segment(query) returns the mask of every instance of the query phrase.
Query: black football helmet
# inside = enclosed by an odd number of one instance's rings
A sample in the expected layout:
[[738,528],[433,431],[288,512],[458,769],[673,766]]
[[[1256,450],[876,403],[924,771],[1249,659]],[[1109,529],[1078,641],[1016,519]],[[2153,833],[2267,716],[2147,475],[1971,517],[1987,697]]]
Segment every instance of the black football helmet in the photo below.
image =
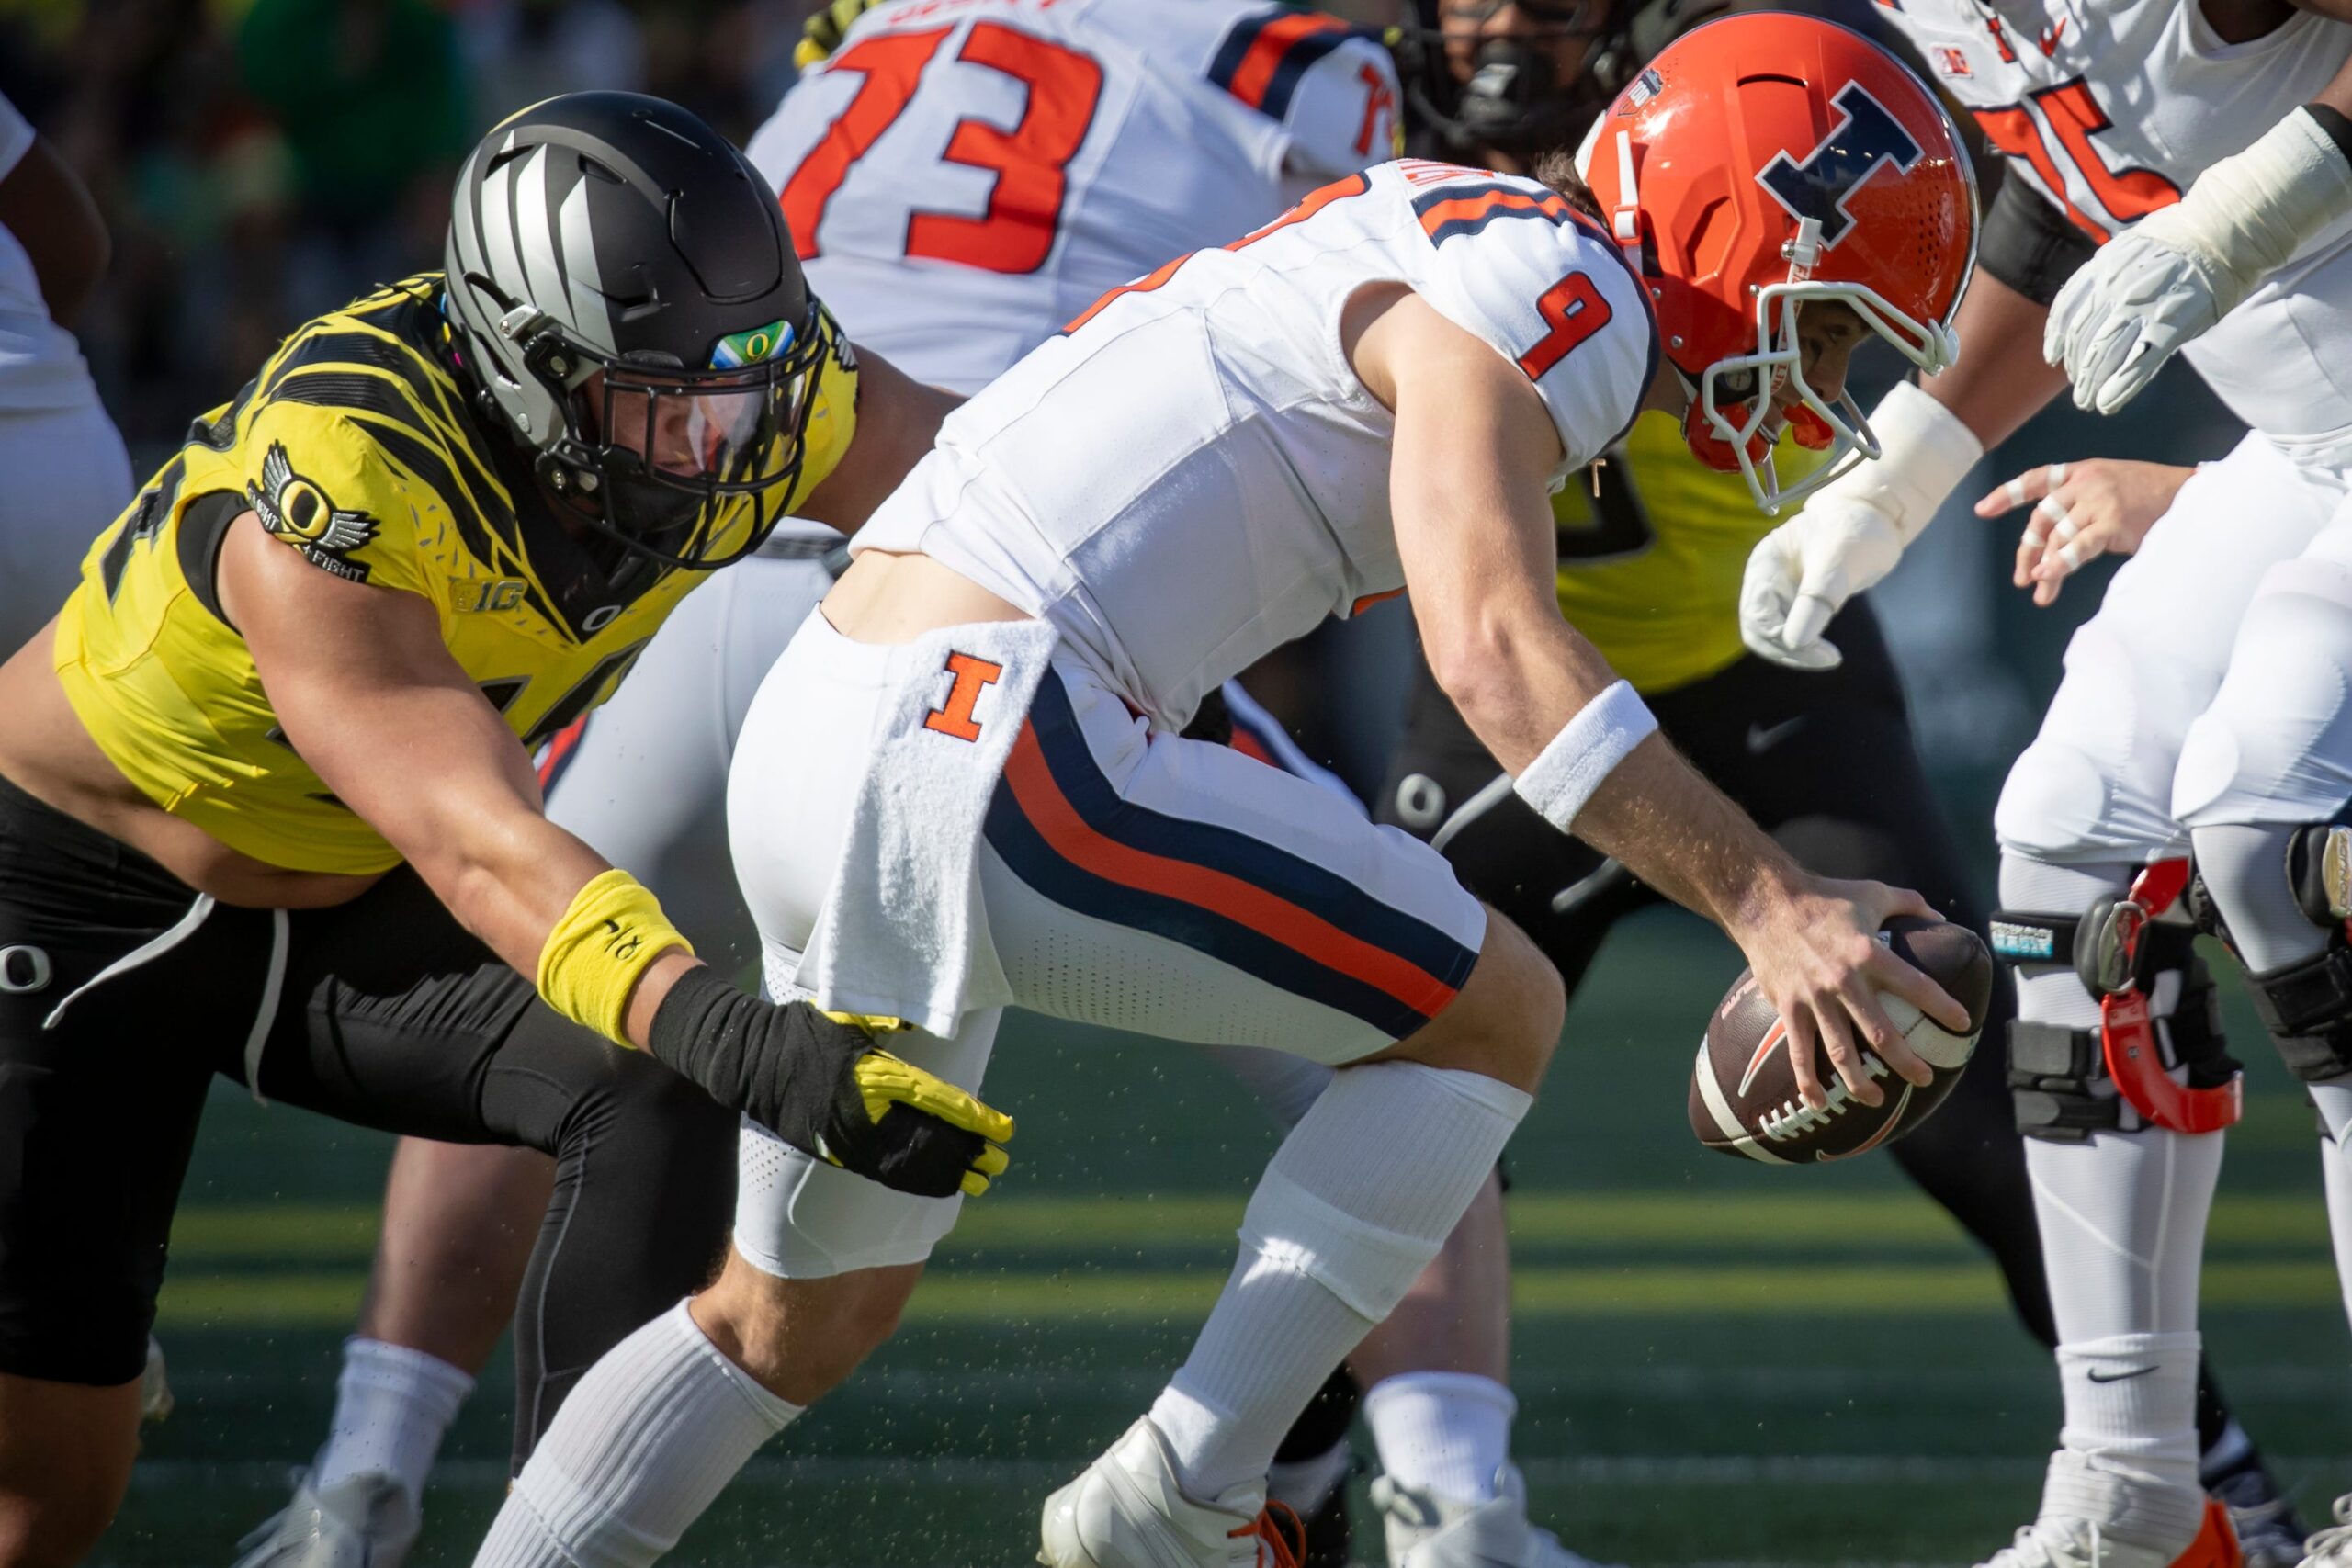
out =
[[[1476,162],[1482,148],[1526,160],[1551,150],[1573,149],[1589,125],[1648,60],[1683,31],[1728,9],[1732,0],[1515,0],[1523,25],[1508,37],[1482,38],[1475,47],[1467,81],[1457,79],[1447,57],[1441,0],[1415,0],[1415,21],[1386,33],[1406,93],[1408,132],[1430,138],[1447,157]],[[1559,82],[1552,52],[1542,45],[1580,39],[1588,41],[1582,69],[1574,80]],[[1480,23],[1500,10],[1506,0],[1458,0],[1449,8],[1458,22]]]
[[752,552],[777,523],[801,469],[805,434],[826,342],[775,196],[752,164],[689,111],[651,96],[600,90],[562,95],[519,112],[490,132],[458,174],[446,254],[447,314],[485,412],[532,455],[537,476],[581,522],[636,553],[672,567],[710,570]]

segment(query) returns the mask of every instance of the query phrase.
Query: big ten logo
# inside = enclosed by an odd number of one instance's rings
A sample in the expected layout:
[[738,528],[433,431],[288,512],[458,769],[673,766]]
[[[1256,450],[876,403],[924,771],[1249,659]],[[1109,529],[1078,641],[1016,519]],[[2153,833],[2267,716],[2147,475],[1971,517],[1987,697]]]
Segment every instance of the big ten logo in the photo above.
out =
[[944,703],[925,715],[924,728],[969,742],[978,742],[982,729],[973,717],[977,704],[984,688],[1001,680],[1002,665],[964,653],[950,651],[944,668],[954,679]]
[[527,585],[520,580],[498,579],[481,581],[460,585],[457,608],[461,613],[501,613],[513,610],[522,604]]

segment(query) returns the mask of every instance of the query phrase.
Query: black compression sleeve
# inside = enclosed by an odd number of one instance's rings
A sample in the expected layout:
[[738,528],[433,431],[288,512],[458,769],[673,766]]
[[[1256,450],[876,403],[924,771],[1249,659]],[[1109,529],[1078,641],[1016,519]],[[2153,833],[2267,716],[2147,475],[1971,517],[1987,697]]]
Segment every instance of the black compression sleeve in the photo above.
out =
[[868,1047],[865,1035],[803,1005],[777,1006],[747,995],[705,964],[683,972],[658,1008],[649,1032],[648,1049],[654,1057],[696,1084],[721,1103],[741,1111],[795,1146],[814,1154],[840,1088],[843,1066]]
[[2327,104],[2312,103],[2303,106],[2305,111],[2329,138],[2348,164],[2352,164],[2352,118]]
[[2004,179],[1984,219],[1979,259],[1984,271],[2037,304],[2048,307],[2068,278],[2088,260],[2096,247],[2088,236],[2070,223],[2059,209],[2012,170]]

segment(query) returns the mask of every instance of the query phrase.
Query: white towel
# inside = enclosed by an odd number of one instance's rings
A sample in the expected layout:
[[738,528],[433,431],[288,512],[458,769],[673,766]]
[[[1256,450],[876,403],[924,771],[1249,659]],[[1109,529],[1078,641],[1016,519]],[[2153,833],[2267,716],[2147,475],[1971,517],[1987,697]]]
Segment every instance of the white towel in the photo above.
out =
[[[1059,638],[1053,627],[1038,620],[953,626],[921,637],[899,666],[909,673],[877,716],[877,733],[828,895],[794,979],[828,1010],[896,1016],[941,1037],[953,1038],[962,1014],[1013,1000],[988,932],[976,869],[985,818],[1013,741]],[[948,706],[957,678],[947,663],[955,653],[1001,667],[969,712],[978,738],[967,740],[924,721]]]

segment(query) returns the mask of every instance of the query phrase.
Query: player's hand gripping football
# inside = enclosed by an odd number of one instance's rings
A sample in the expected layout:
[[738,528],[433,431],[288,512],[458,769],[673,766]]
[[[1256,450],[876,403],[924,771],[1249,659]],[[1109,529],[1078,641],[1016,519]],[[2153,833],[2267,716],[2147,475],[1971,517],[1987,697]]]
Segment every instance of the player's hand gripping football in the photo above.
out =
[[2017,547],[2012,584],[2031,591],[2036,606],[2047,607],[2056,601],[2066,577],[2101,554],[2132,554],[2170,505],[2195,468],[2146,462],[2094,459],[2081,462],[2050,464],[2025,471],[1977,501],[1975,514],[1989,520],[2028,504],[2033,506]]
[[1935,919],[1937,914],[1917,893],[1870,881],[1844,881],[1803,876],[1759,897],[1731,933],[1747,956],[1759,987],[1788,1027],[1790,1060],[1804,1103],[1818,1111],[1829,1102],[1816,1068],[1814,1043],[1818,1038],[1847,1092],[1867,1106],[1882,1104],[1883,1091],[1873,1082],[1860,1053],[1865,1047],[1907,1081],[1923,1089],[1933,1081],[1932,1068],[1914,1052],[1884,1011],[1875,993],[1891,992],[1958,1033],[1969,1029],[1968,1010],[1923,973],[1904,962],[1875,938],[1887,919],[1906,915]]
[[680,975],[654,1017],[648,1046],[655,1056],[796,1148],[900,1191],[932,1198],[981,1194],[1009,1164],[1001,1145],[1013,1134],[1013,1121],[956,1087],[876,1045],[876,1034],[901,1027],[899,1021],[826,1013],[803,1001],[775,1004],[750,997],[699,965]]

